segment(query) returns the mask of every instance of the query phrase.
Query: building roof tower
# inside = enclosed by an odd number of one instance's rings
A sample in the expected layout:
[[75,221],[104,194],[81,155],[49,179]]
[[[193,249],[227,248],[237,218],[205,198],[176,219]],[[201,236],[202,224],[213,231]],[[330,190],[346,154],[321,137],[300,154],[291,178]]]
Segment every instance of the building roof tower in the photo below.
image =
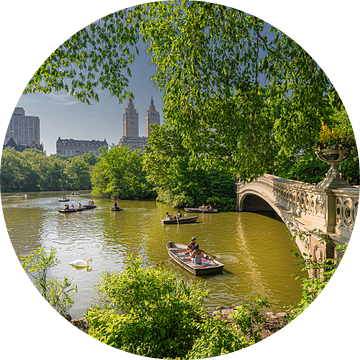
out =
[[158,111],[157,112],[154,103],[153,97],[151,96],[150,104],[146,114],[146,137],[149,137],[149,135],[152,130],[150,126],[150,125],[155,124],[159,125],[160,127],[160,115]]

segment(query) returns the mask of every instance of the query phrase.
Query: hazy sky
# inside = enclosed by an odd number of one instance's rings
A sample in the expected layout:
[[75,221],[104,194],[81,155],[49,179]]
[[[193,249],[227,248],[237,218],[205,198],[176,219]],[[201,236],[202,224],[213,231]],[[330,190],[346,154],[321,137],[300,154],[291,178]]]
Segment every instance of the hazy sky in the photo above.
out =
[[[54,92],[47,94],[41,93],[21,95],[17,105],[24,108],[26,115],[39,116],[40,120],[40,139],[44,146],[45,152],[49,155],[56,152],[56,141],[58,137],[82,140],[105,140],[110,144],[117,144],[123,134],[123,115],[129,100],[124,99],[122,103],[115,97],[111,97],[109,91],[99,89],[99,102],[93,101],[91,105],[86,105],[64,91]],[[144,137],[146,133],[145,124],[145,118],[150,102],[151,96],[153,96],[156,110],[160,112],[161,124],[163,120],[162,104],[162,96],[157,87],[152,85],[151,79],[156,69],[155,64],[150,64],[150,55],[146,54],[146,44],[140,43],[138,47],[140,56],[135,56],[135,60],[131,66],[132,76],[129,82],[128,90],[134,93],[134,104],[139,116],[139,135]]]

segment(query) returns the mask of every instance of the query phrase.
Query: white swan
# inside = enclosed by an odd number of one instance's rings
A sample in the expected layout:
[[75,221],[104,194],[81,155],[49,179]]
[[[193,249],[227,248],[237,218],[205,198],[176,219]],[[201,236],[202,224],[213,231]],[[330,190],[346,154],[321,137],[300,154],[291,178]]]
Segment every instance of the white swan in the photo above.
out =
[[93,259],[89,258],[85,261],[81,259],[77,259],[69,263],[69,265],[71,265],[75,267],[80,268],[88,267],[89,265],[89,261],[93,261],[91,260]]

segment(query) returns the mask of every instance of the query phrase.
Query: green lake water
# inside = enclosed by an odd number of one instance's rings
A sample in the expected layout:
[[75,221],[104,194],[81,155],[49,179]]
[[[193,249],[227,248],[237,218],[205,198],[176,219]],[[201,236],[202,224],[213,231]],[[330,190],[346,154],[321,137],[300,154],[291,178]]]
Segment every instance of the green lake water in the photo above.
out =
[[[267,214],[239,212],[226,212],[214,214],[198,214],[197,223],[179,225],[163,225],[161,221],[167,212],[176,213],[175,209],[167,205],[153,201],[135,201],[120,200],[119,204],[125,211],[111,212],[109,208],[111,201],[94,197],[88,192],[78,196],[73,196],[68,204],[85,204],[91,199],[95,201],[96,209],[63,215],[57,211],[64,206],[57,200],[70,192],[27,193],[27,198],[14,196],[14,194],[1,194],[3,212],[10,239],[17,255],[26,254],[42,245],[48,250],[52,247],[57,248],[57,256],[61,263],[51,270],[50,275],[72,278],[78,285],[78,292],[73,298],[75,303],[70,312],[71,316],[75,318],[82,317],[96,296],[92,286],[97,283],[103,270],[122,270],[125,265],[125,259],[131,253],[142,256],[144,264],[151,265],[169,259],[165,245],[170,241],[188,244],[192,236],[196,237],[201,248],[226,265],[222,273],[199,277],[195,277],[171,261],[167,265],[186,280],[205,281],[210,292],[205,304],[210,307],[235,305],[245,298],[266,297],[271,305],[271,311],[282,311],[284,306],[290,305],[300,300],[301,295],[300,280],[296,280],[291,275],[300,269],[294,266],[296,261],[289,251],[298,249],[286,226],[278,219]],[[77,270],[67,263],[79,258],[83,259],[92,258],[91,271],[85,269]],[[184,216],[195,215],[182,211]]]

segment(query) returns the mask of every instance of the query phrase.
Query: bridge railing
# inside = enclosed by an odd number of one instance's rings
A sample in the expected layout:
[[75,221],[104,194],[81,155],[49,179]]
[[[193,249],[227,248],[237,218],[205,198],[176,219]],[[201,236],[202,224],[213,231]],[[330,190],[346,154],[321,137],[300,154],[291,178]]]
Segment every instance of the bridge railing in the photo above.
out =
[[249,183],[237,182],[238,206],[241,211],[241,199],[248,193],[256,193],[263,197],[271,206],[275,206],[279,210],[285,212],[301,220],[309,230],[318,229],[327,234],[331,234],[341,242],[345,242],[349,240],[355,223],[359,200],[359,188],[353,187],[330,190],[325,190],[317,187],[313,184],[309,184],[298,181],[281,178],[274,175],[267,174]]
[[345,189],[339,189],[333,190],[336,200],[336,234],[343,236],[350,237],[353,230],[356,218],[358,208],[359,200],[359,189],[355,188],[347,188]]

